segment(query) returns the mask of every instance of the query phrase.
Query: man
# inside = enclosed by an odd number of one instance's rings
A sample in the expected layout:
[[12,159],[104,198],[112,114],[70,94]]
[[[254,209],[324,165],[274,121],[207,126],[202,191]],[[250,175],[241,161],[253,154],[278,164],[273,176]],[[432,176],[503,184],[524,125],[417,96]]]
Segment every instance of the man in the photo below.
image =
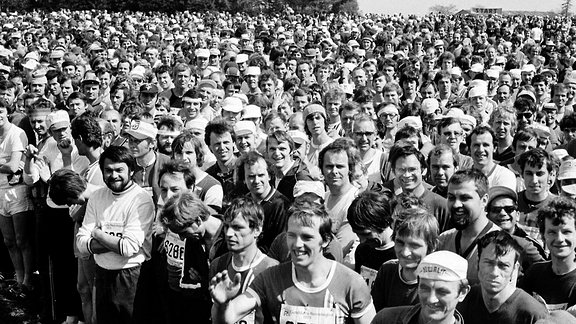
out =
[[[89,160],[90,164],[86,170],[80,175],[90,187],[82,192],[84,199],[83,203],[75,202],[76,205],[70,208],[70,215],[76,223],[75,226],[81,226],[84,217],[85,209],[85,203],[94,191],[105,186],[101,170],[98,162],[103,149],[102,131],[99,124],[93,117],[87,116],[81,116],[72,120],[71,133],[78,151],[79,155],[84,156]],[[83,314],[88,323],[93,323],[92,320],[94,310],[92,304],[92,293],[94,286],[94,273],[96,265],[92,256],[88,258],[78,257],[78,291],[81,297]],[[54,191],[54,187],[51,183],[51,191]]]
[[531,128],[516,131],[512,141],[511,150],[513,155],[510,159],[501,161],[500,165],[504,166],[515,174],[516,180],[516,191],[519,192],[526,189],[522,174],[522,169],[519,162],[520,156],[524,153],[530,151],[538,146],[538,134]]
[[287,221],[287,212],[290,202],[286,197],[270,185],[270,176],[268,173],[268,166],[263,156],[256,152],[252,151],[241,157],[239,168],[243,169],[244,177],[244,182],[248,188],[249,192],[249,196],[263,208],[264,218],[262,236],[257,245],[262,251],[267,252],[275,237],[284,231]]
[[428,158],[430,169],[430,178],[435,186],[431,191],[436,194],[446,199],[447,197],[448,182],[454,173],[459,169],[456,157],[452,148],[444,144],[439,144],[430,151]]
[[[488,219],[498,226],[503,230],[514,237],[523,249],[523,260],[521,264],[524,270],[528,269],[528,266],[535,262],[544,260],[547,256],[541,244],[536,240],[531,237],[517,224],[518,218],[517,203],[518,205],[518,196],[516,192],[507,187],[501,186],[497,186],[489,188],[489,199],[487,205],[487,213]],[[524,262],[529,261],[529,263]]]
[[461,122],[458,118],[452,117],[445,117],[439,122],[437,127],[440,140],[440,144],[445,144],[449,146],[453,151],[458,162],[458,169],[467,169],[472,167],[474,163],[471,157],[460,153],[461,146],[465,140],[465,136],[462,127]]
[[562,310],[567,310],[575,315],[576,296],[574,292],[574,286],[576,282],[576,262],[574,245],[576,241],[576,226],[575,221],[576,203],[572,200],[565,198],[556,198],[538,211],[539,228],[546,245],[550,251],[550,261],[535,264],[527,272],[520,285],[525,291],[539,300],[544,301],[549,311]]
[[488,179],[484,174],[475,169],[459,170],[449,179],[447,206],[451,218],[451,222],[454,228],[440,234],[438,248],[438,250],[446,250],[454,252],[468,260],[469,265],[467,275],[468,281],[472,284],[478,283],[477,264],[478,261],[476,244],[479,238],[489,232],[498,230],[497,226],[487,219],[485,208],[488,200]]
[[[256,202],[249,198],[237,198],[232,201],[230,206],[224,214],[224,226],[223,230],[229,252],[213,260],[210,265],[210,279],[218,273],[226,270],[233,279],[239,273],[241,276],[240,286],[244,288],[239,291],[239,294],[244,293],[249,284],[254,280],[254,278],[267,269],[278,264],[278,262],[264,254],[258,247],[257,243],[259,238],[262,233],[265,216],[263,210]],[[264,323],[264,315],[260,307],[243,318],[246,322],[255,323]]]
[[274,187],[287,198],[290,202],[294,202],[294,186],[300,181],[319,181],[311,175],[307,166],[300,157],[296,154],[296,140],[289,133],[280,130],[269,134],[266,140],[266,150],[268,159],[272,161]]
[[357,237],[353,232],[347,220],[347,211],[349,206],[360,191],[352,183],[352,179],[356,171],[357,164],[359,160],[358,153],[353,144],[346,140],[342,139],[338,139],[327,146],[320,152],[319,159],[319,165],[323,175],[325,184],[329,190],[326,194],[325,201],[326,210],[332,222],[332,232],[336,237],[344,249],[345,256]]
[[513,110],[504,108],[500,108],[495,110],[491,116],[489,124],[494,130],[497,140],[497,148],[493,155],[494,160],[501,162],[513,158],[515,155],[513,151],[513,140],[515,133],[517,119]]
[[[82,92],[85,96],[85,100],[86,104],[91,106],[91,110],[97,115],[106,109],[107,105],[103,101],[100,95],[100,86],[101,82],[92,72],[88,72],[86,77],[82,80],[81,84],[82,88]],[[70,98],[69,96],[68,100],[69,102]]]
[[548,313],[544,305],[540,303],[522,290],[516,288],[516,278],[519,266],[519,260],[521,248],[515,240],[510,235],[503,231],[498,230],[487,234],[478,241],[478,278],[480,282],[480,286],[473,286],[466,298],[458,307],[465,323],[515,323],[534,323],[539,319],[545,318]]
[[513,172],[503,167],[498,165],[494,162],[493,155],[495,151],[496,143],[496,137],[493,130],[488,125],[480,125],[472,130],[471,134],[467,138],[467,145],[469,148],[474,164],[473,168],[482,172],[487,177],[490,186],[495,186],[500,185],[507,186],[514,190],[516,189],[516,178]]
[[156,103],[158,96],[159,91],[158,87],[154,84],[143,84],[139,90],[138,101],[143,105],[144,111],[154,116],[156,111]]
[[122,117],[118,111],[113,109],[111,110],[106,110],[101,114],[101,118],[107,121],[113,126],[114,130],[114,134],[111,145],[116,146],[121,146],[127,144],[126,139],[121,135],[122,129]]
[[207,145],[216,158],[216,163],[207,169],[206,172],[220,182],[222,186],[224,194],[222,205],[224,208],[231,201],[235,185],[234,176],[236,169],[236,157],[234,154],[234,149],[235,135],[232,127],[222,119],[218,119],[211,122],[206,126],[204,139]]
[[449,215],[446,206],[446,200],[442,197],[425,188],[423,178],[427,171],[427,167],[425,159],[423,155],[418,149],[411,145],[401,145],[391,152],[390,159],[391,166],[396,178],[402,188],[402,192],[417,197],[427,206],[437,219],[441,230],[444,231],[451,227],[449,223]]
[[383,309],[376,316],[372,322],[374,324],[399,323],[416,323],[420,324],[439,323],[463,323],[462,316],[455,307],[464,300],[470,289],[466,276],[468,265],[465,259],[454,253],[447,251],[438,251],[425,256],[416,269],[418,279],[418,292],[419,304],[412,306],[401,306]]
[[154,204],[149,194],[132,180],[131,176],[136,162],[127,148],[112,146],[102,153],[99,160],[106,186],[93,193],[88,202],[85,218],[76,238],[76,245],[83,256],[93,255],[97,265],[95,285],[96,291],[96,315],[98,323],[129,323],[132,319],[133,308],[141,264],[149,258],[152,239],[152,226],[154,219]]
[[531,237],[540,241],[537,217],[538,210],[544,206],[555,197],[550,191],[552,173],[554,175],[557,171],[555,169],[549,153],[544,150],[539,148],[535,148],[522,154],[519,159],[519,163],[526,189],[518,193],[518,202],[519,224]]
[[234,97],[226,97],[222,102],[222,117],[233,127],[241,118],[241,114],[243,109],[243,105],[241,99]]
[[[295,323],[307,321],[298,314],[312,315],[316,318],[330,322],[361,323],[368,323],[373,319],[375,312],[371,300],[369,289],[357,273],[334,261],[326,259],[322,252],[330,236],[330,219],[320,205],[312,203],[294,206],[290,211],[287,230],[287,242],[290,252],[291,261],[268,269],[255,278],[253,282],[244,293],[237,296],[240,289],[240,275],[230,278],[227,272],[218,273],[210,282],[210,291],[214,304],[211,317],[215,323],[234,323],[250,313],[255,307],[260,306],[274,318],[282,323],[290,322]],[[325,299],[328,293],[331,297],[327,304]],[[275,297],[283,295],[284,299],[280,300]]]
[[234,126],[234,132],[236,137],[235,142],[237,148],[241,156],[245,156],[248,152],[256,150],[256,128],[253,122],[241,120],[237,122]]
[[[516,111],[517,121],[517,130],[524,129],[535,122],[536,112],[537,114],[537,108],[535,102],[527,95],[516,99],[514,103],[514,107]],[[533,93],[527,92],[531,95]],[[522,95],[522,91],[519,95]]]
[[157,146],[158,152],[164,154],[168,156],[172,156],[172,144],[174,140],[181,132],[183,128],[182,122],[177,118],[171,115],[167,115],[160,118],[157,125],[158,129],[157,140]]
[[127,132],[128,147],[135,160],[135,166],[130,170],[134,173],[130,176],[132,180],[150,194],[156,204],[161,193],[158,185],[159,179],[159,172],[163,165],[170,160],[170,156],[155,152],[157,129],[154,125],[143,120],[139,117],[134,117],[130,124],[130,128]]
[[[160,176],[161,198],[163,205],[160,220],[167,229],[157,237],[163,239],[162,243],[165,259],[155,260],[156,264],[164,268],[167,273],[167,285],[166,294],[161,296],[160,301],[163,305],[164,314],[166,323],[180,323],[193,316],[200,323],[209,323],[209,306],[208,295],[206,290],[208,281],[208,258],[210,250],[217,238],[218,233],[223,230],[221,221],[212,215],[209,207],[193,194],[195,187],[195,178],[192,170],[185,161],[171,160],[163,166]],[[185,225],[175,220],[181,218],[191,221]],[[194,269],[194,271],[183,271],[183,269]],[[161,286],[166,288],[165,281]],[[154,255],[162,258],[164,256]]]
[[187,64],[183,63],[179,63],[174,66],[173,72],[173,81],[174,87],[164,91],[158,96],[160,96],[168,98],[170,102],[170,107],[178,108],[182,108],[182,98],[185,92],[189,89],[190,85],[191,77],[191,69]]
[[[33,187],[32,194],[38,209],[36,221],[38,227],[43,229],[38,238],[43,243],[39,247],[39,270],[43,284],[48,285],[53,282],[55,290],[46,290],[43,297],[48,304],[43,306],[48,310],[55,310],[54,316],[58,318],[62,316],[79,316],[81,311],[76,287],[77,281],[77,264],[74,254],[69,245],[73,235],[73,222],[69,214],[68,206],[56,205],[47,195],[47,185],[51,174],[57,170],[65,168],[83,172],[89,165],[88,158],[80,156],[71,134],[70,121],[67,111],[58,110],[48,114],[45,119],[46,128],[51,136],[39,142],[39,146],[28,145],[26,155],[23,178],[25,183]],[[54,300],[56,296],[61,296],[59,300]],[[40,122],[42,117],[37,116]],[[56,237],[53,233],[59,233]],[[41,125],[37,127],[42,130]],[[41,108],[40,104],[37,108]]]

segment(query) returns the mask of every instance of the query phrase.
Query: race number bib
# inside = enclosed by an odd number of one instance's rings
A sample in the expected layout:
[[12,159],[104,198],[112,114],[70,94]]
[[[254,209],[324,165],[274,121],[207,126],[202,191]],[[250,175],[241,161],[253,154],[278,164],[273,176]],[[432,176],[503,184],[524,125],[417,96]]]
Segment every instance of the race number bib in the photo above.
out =
[[235,323],[236,324],[254,324],[255,322],[255,310],[252,310],[251,312],[240,320]]
[[360,273],[362,277],[365,281],[370,289],[372,288],[378,272],[376,270],[369,268],[365,266],[361,266],[361,270]]
[[172,232],[168,232],[165,239],[164,244],[164,248],[166,252],[167,258],[167,263],[172,266],[179,267],[183,267],[184,258],[185,242],[178,237],[177,235]]
[[336,318],[335,309],[331,308],[308,307],[302,306],[294,306],[282,304],[280,315],[280,324],[332,324],[336,323]]
[[102,231],[103,231],[107,234],[118,237],[122,237],[124,229],[124,222],[118,221],[108,221],[102,224]]

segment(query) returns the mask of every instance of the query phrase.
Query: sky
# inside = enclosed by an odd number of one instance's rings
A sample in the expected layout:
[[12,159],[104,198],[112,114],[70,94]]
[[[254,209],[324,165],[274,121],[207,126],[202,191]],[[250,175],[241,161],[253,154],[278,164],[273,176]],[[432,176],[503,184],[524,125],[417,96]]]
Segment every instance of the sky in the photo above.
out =
[[[377,13],[392,14],[396,13],[409,14],[426,14],[431,6],[438,4],[443,5],[455,4],[458,9],[469,9],[473,7],[502,8],[504,11],[509,10],[553,11],[559,11],[564,0],[471,0],[393,0],[357,0],[359,5],[360,10],[364,13]],[[573,13],[576,8],[576,3],[571,10]]]

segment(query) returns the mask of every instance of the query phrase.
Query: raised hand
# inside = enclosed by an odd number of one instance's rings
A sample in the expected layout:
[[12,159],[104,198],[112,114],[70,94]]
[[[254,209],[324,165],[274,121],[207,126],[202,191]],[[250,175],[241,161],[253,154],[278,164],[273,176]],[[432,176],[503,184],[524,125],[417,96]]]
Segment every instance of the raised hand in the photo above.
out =
[[226,270],[225,270],[215,275],[212,279],[211,278],[209,289],[211,296],[215,303],[222,304],[227,302],[237,296],[240,290],[240,286],[241,276],[239,273],[234,276],[233,280],[230,279]]

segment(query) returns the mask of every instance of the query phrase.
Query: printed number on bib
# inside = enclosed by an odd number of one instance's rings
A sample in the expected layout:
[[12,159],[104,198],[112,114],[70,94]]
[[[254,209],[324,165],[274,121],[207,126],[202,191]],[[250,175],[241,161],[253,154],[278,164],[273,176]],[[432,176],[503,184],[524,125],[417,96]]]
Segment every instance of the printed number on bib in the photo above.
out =
[[378,272],[376,270],[369,268],[365,266],[361,266],[361,270],[360,274],[367,284],[369,288],[372,288]]
[[235,323],[236,324],[254,324],[255,322],[255,312],[253,309],[251,312],[240,320]]
[[103,223],[102,228],[103,231],[107,234],[118,237],[122,237],[124,228],[124,224],[125,223],[121,222],[108,221],[108,222]]
[[335,309],[331,308],[308,307],[300,306],[294,306],[282,304],[280,315],[280,324],[332,324],[336,323]]
[[164,242],[164,246],[167,256],[167,261],[169,265],[180,267],[182,266],[184,259],[185,242],[180,239],[177,235],[169,231]]

